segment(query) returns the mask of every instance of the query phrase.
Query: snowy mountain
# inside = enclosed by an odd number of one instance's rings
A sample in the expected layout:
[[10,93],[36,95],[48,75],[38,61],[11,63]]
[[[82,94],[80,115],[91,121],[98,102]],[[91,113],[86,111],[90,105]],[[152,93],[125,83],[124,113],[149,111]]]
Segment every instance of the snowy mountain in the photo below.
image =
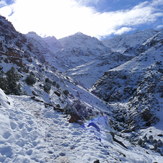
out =
[[81,49],[83,51],[83,55],[89,56],[90,55],[99,55],[99,53],[101,54],[111,51],[106,47],[104,46],[102,42],[100,42],[97,38],[88,36],[84,34],[79,32],[79,33],[74,34],[74,35],[63,38],[59,40],[61,44],[64,47],[62,48],[73,49]]
[[104,45],[108,47],[113,51],[123,53],[130,55],[135,55],[134,53],[128,52],[135,49],[145,42],[147,40],[159,32],[157,31],[152,29],[148,29],[150,30],[138,31],[133,34],[125,34],[118,36],[116,36],[112,38],[107,40],[107,39],[102,41]]
[[[60,43],[62,48],[56,52],[54,50],[52,55],[48,55],[49,59],[47,59],[50,64],[53,65],[57,66],[58,69],[74,79],[81,85],[86,88],[91,88],[94,83],[101,77],[106,70],[117,66],[127,61],[132,58],[129,56],[125,56],[120,53],[116,52],[113,52],[100,41],[96,38],[85,35],[81,33],[77,33],[73,35],[59,40],[58,40]],[[56,45],[51,42],[51,44],[49,41],[49,43],[55,47]],[[47,58],[47,54],[46,53],[45,58]]]
[[96,81],[103,75],[106,70],[113,68],[122,64],[131,59],[131,57],[125,56],[117,52],[111,52],[109,53],[103,54],[91,60],[91,61],[84,64],[82,64],[74,68],[68,70],[66,73],[70,76],[77,81],[78,81],[78,83],[84,87],[89,88],[91,88]]
[[97,39],[93,37],[88,36],[81,33],[77,33],[73,35],[59,40],[63,48],[62,49],[62,50],[55,54],[57,58],[64,68],[65,72],[66,71],[71,68],[82,65],[82,64],[86,64],[93,60],[100,55],[110,52],[110,49],[106,47]]
[[[107,102],[112,103],[115,121],[112,122],[119,131],[128,132],[134,131],[138,132],[140,128],[152,126],[159,129],[161,131],[163,128],[162,123],[162,119],[160,115],[162,112],[163,105],[162,104],[162,81],[163,73],[162,69],[163,65],[163,32],[159,31],[149,38],[142,44],[138,48],[140,53],[139,55],[135,54],[136,57],[119,66],[115,68],[111,69],[104,74],[102,78],[98,80],[92,89],[93,93]],[[149,148],[149,144],[155,145],[153,141],[144,145]],[[159,152],[162,153],[162,149],[158,149]],[[158,128],[158,123],[160,125]]]
[[[125,82],[121,83],[123,81],[127,81],[127,84],[128,86],[131,85],[134,90],[135,81],[136,83],[139,79],[142,80],[142,75],[143,75],[148,71],[157,71],[158,74],[160,71],[160,77],[162,74],[161,70],[163,58],[162,51],[163,48],[162,45],[163,32],[161,31],[159,32],[147,40],[136,49],[139,49],[139,55],[133,58],[121,65],[109,70],[110,71],[105,72],[104,76],[98,81],[96,85],[100,84],[100,82],[104,82],[110,89],[109,90],[112,88],[115,89],[115,87],[110,84],[109,86],[107,84],[105,80],[110,80],[115,84],[118,89],[120,89],[120,84],[124,86],[125,86],[124,83]],[[119,98],[127,98],[124,93],[124,91],[122,97],[115,97],[115,98],[110,95],[113,93],[109,92],[112,93],[109,95],[105,94],[104,97],[110,96],[108,97],[111,98],[107,100],[110,101],[116,101],[116,99],[118,100],[122,100]],[[120,83],[114,83],[115,81],[112,79],[114,78]],[[133,75],[133,79],[129,78]],[[118,78],[123,79],[120,82],[119,79]],[[118,77],[118,73],[121,76],[119,77]],[[130,84],[128,82],[133,82]],[[104,91],[107,93],[110,93],[108,92]],[[95,90],[97,90],[96,87]]]
[[[26,34],[27,38],[31,40],[29,41],[34,43],[32,44],[37,44],[34,46],[40,47],[38,48],[44,48],[46,52],[44,53],[54,53],[60,50],[62,47],[61,43],[53,36],[52,37],[48,36],[50,37],[45,37],[43,38],[35,33],[36,32],[30,32]],[[41,51],[45,51],[42,49],[41,49]]]
[[[43,38],[32,32],[24,35],[16,31],[11,23],[4,18],[0,16],[0,123],[0,162],[5,163],[33,163],[37,162],[44,163],[59,163],[64,162],[77,163],[98,163],[117,162],[132,163],[136,162],[144,163],[163,162],[163,124],[162,96],[162,31],[153,32],[147,36],[144,36],[144,41],[133,47],[134,51],[134,55],[128,55],[105,45],[97,39],[80,33],[58,40],[54,37],[49,37]],[[133,41],[136,39],[133,34]]]
[[136,56],[142,53],[141,45],[147,40],[152,37],[160,31],[148,30],[147,31],[143,31],[133,34],[120,36],[109,40],[100,41],[93,37],[88,36],[81,33],[77,33],[71,36],[64,38],[60,39],[59,41],[62,47],[59,51],[54,54],[55,57],[49,57],[49,60],[52,65],[57,65],[58,69],[74,79],[81,85],[86,88],[91,88],[96,81],[108,70],[118,66],[122,64]]
[[[43,49],[40,51],[44,51],[46,52],[44,56],[45,57],[47,62],[54,66],[59,70],[63,72],[67,75],[70,76],[78,82],[78,83],[86,88],[90,88],[98,79],[98,78],[102,76],[105,71],[111,67],[114,67],[122,63],[130,58],[131,57],[122,56],[118,53],[112,53],[109,48],[103,45],[103,43],[96,38],[85,35],[81,33],[77,33],[71,36],[55,41],[51,39],[47,42],[47,38],[42,38],[36,34],[30,33],[26,36],[32,38],[33,42],[39,49]],[[97,69],[94,68],[97,67]],[[58,50],[55,49],[57,48]],[[114,63],[112,64],[109,63]]]

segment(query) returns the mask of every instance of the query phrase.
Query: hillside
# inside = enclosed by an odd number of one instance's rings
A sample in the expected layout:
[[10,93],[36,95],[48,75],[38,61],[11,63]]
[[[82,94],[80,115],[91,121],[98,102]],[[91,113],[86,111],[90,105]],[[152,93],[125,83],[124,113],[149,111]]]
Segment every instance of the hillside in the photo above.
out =
[[[134,58],[115,68],[111,69],[104,74],[96,83],[91,90],[94,94],[101,98],[105,101],[109,103],[113,106],[114,120],[112,123],[115,129],[125,133],[132,132],[139,133],[138,137],[143,135],[144,128],[152,128],[151,133],[157,128],[161,132],[163,128],[161,124],[162,124],[162,107],[163,109],[162,100],[163,96],[162,83],[162,79],[163,55],[163,45],[162,47],[163,39],[163,35],[162,31],[159,31],[151,37],[137,47],[137,51],[139,51],[139,54],[135,54]],[[154,135],[150,136],[152,140],[140,145],[147,147],[145,148],[150,148],[150,144],[154,146],[155,138]],[[162,154],[162,148],[157,150]],[[144,136],[146,141],[147,132]],[[133,140],[139,142],[140,141],[137,139]],[[142,132],[141,134],[138,132]]]

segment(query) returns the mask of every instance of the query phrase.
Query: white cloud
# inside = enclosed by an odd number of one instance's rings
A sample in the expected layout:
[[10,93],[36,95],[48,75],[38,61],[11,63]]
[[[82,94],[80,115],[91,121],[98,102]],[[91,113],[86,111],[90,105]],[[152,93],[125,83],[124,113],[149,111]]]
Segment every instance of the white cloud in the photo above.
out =
[[101,1],[103,0],[75,0],[78,2],[83,5],[87,5],[92,4],[96,5],[97,4]]
[[[23,32],[21,33],[26,33],[30,31],[34,31],[39,34],[46,35],[53,35],[59,38],[79,32],[79,31],[92,36],[98,37],[116,33],[122,33],[129,29],[129,27],[145,23],[149,23],[154,21],[163,14],[155,9],[156,3],[162,3],[157,0],[152,3],[145,2],[129,10],[110,12],[101,13],[91,8],[83,6],[75,0],[16,0],[16,3],[6,7],[0,8],[0,14],[4,15],[11,21],[18,31]],[[12,12],[10,11],[14,11],[11,17],[7,16]],[[116,30],[121,28],[123,27],[119,32]],[[123,26],[129,26],[127,28]]]
[[153,0],[152,5],[153,6],[159,6],[163,5],[163,1],[161,0]]
[[163,28],[163,25],[159,25],[155,28],[158,29],[159,29]]
[[124,34],[122,33],[128,32],[134,29],[130,28],[131,27],[123,27],[121,28],[117,30],[116,30],[114,34],[119,35]]

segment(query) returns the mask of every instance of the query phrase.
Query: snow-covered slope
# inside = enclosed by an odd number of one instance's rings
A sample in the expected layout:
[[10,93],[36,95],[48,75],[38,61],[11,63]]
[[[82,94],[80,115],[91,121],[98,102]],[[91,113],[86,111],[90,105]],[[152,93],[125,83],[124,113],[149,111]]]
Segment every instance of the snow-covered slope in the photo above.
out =
[[[84,123],[82,126],[78,124],[72,124],[67,121],[68,117],[66,117],[60,113],[53,110],[53,107],[45,107],[42,102],[37,102],[27,96],[6,96],[2,90],[0,90],[0,115],[1,119],[0,128],[0,161],[4,163],[15,163],[30,162],[34,163],[36,162],[47,163],[45,162],[52,163],[66,162],[77,163],[75,162],[84,163],[94,162],[97,161],[106,163],[109,162],[139,162],[143,162],[147,163],[156,161],[156,162],[160,163],[163,161],[162,157],[153,152],[131,144],[127,141],[117,136],[113,139],[111,132],[105,118],[100,116],[90,121]],[[123,142],[123,146],[121,143],[118,142],[122,142]]]
[[[33,32],[28,34],[27,35],[28,38],[32,38],[33,43],[43,52],[44,50],[44,56],[47,62],[54,66],[59,70],[70,76],[74,79],[80,84],[87,88],[89,88],[96,82],[98,78],[102,76],[103,72],[104,72],[110,67],[115,67],[115,65],[123,63],[128,57],[119,56],[122,55],[117,53],[115,54],[110,54],[112,53],[109,48],[103,45],[103,43],[97,39],[93,37],[88,36],[81,33],[77,33],[73,35],[59,40],[55,40],[52,38],[42,38],[34,33]],[[111,65],[107,64],[109,61],[113,63],[114,62],[112,61],[116,59],[116,63]],[[99,69],[94,69],[94,67],[96,67]],[[122,58],[122,61],[120,61],[120,58]]]
[[126,53],[127,56],[127,54],[130,55],[135,55],[134,53],[128,52],[135,49],[141,45],[148,39],[157,33],[159,32],[151,29],[148,30],[140,31],[138,31],[133,34],[134,33],[130,34],[125,34],[118,36],[116,36],[112,38],[107,40],[103,40],[104,45],[110,48],[111,50],[122,53]]
[[[98,54],[98,56],[94,58],[89,59],[89,56],[80,57],[80,58],[84,57],[85,62],[80,61],[80,59],[79,60],[75,60],[76,59],[72,52],[68,50],[69,55],[65,58],[71,61],[71,58],[74,58],[73,63],[69,62],[72,66],[72,68],[67,67],[68,71],[66,73],[81,84],[83,86],[87,88],[89,88],[108,70],[118,66],[130,60],[134,57],[138,55],[143,52],[143,43],[144,43],[150,38],[154,37],[161,31],[147,30],[148,31],[143,31],[128,35],[124,35],[108,40],[103,41],[103,45],[104,45],[108,47],[113,51],[109,51],[101,53],[95,53],[93,54]],[[77,37],[73,36],[66,38],[65,38],[60,41],[63,41],[63,46],[67,47],[67,50],[69,47],[73,47],[77,48],[80,44],[80,47],[82,47],[82,51],[86,49],[87,46],[92,47],[98,47],[97,40],[96,41],[96,42],[88,37],[87,38],[88,41],[82,42],[80,41],[86,36],[81,34],[77,34]],[[74,67],[74,63],[77,63],[78,65]],[[104,49],[106,49],[104,47],[100,47]]]
[[78,49],[83,51],[83,55],[97,55],[105,53],[109,51],[111,51],[106,47],[104,46],[102,42],[100,42],[97,38],[88,36],[84,34],[80,33],[77,33],[73,35],[68,37],[63,38],[59,40],[61,44],[64,47],[62,48],[69,49]]
[[150,30],[138,32],[134,34],[128,34],[116,37],[112,39],[108,40],[100,41],[96,38],[85,35],[81,33],[77,33],[71,36],[57,40],[52,37],[42,38],[33,33],[30,33],[26,36],[33,38],[33,42],[37,48],[41,50],[47,62],[58,69],[74,79],[81,85],[86,88],[90,88],[106,71],[122,64],[143,52],[141,47],[144,42],[150,38],[155,36],[160,31]]
[[160,31],[148,30],[149,31],[138,32],[134,34],[119,36],[110,40],[100,41],[96,38],[85,35],[81,33],[77,33],[71,36],[57,40],[53,38],[42,38],[33,33],[30,33],[26,36],[31,37],[35,40],[34,43],[43,52],[44,50],[44,56],[47,62],[54,66],[59,70],[66,73],[66,74],[74,79],[81,85],[89,89],[103,74],[105,72],[110,69],[120,65],[138,55],[142,52],[141,46],[147,39],[155,35]]
[[147,31],[138,32],[131,35],[125,35],[114,38],[110,40],[103,41],[103,42],[91,37],[85,35],[81,33],[76,33],[76,34],[59,40],[63,48],[62,50],[55,54],[57,61],[53,62],[54,65],[59,65],[61,71],[63,71],[74,79],[81,85],[89,89],[104,73],[106,71],[122,64],[143,52],[141,47],[144,42],[158,33],[160,31],[149,30]]
[[34,46],[37,47],[43,52],[45,57],[48,57],[46,56],[49,52],[49,56],[50,54],[52,58],[54,54],[54,53],[58,51],[62,48],[62,46],[58,40],[54,37],[49,37],[51,36],[43,38],[35,33],[36,32],[30,32],[26,34],[26,36],[29,40],[31,42],[36,45]]
[[66,71],[71,68],[85,64],[95,59],[96,57],[106,53],[110,52],[110,49],[106,47],[97,39],[93,37],[88,36],[81,33],[77,33],[73,35],[59,40],[63,48],[62,50],[57,52],[55,55],[59,61],[65,71]]
[[57,57],[56,59],[55,53],[56,53],[62,49],[62,47],[59,41],[54,37],[49,37],[51,36],[43,38],[35,33],[36,32],[29,32],[30,33],[26,34],[26,37],[29,42],[33,44],[35,49],[41,53],[44,57],[46,61],[47,62],[55,67],[62,70],[60,62],[59,63]]
[[[106,72],[104,76],[99,80],[97,82],[92,89],[92,93],[93,92],[99,97],[112,104],[115,120],[113,123],[113,127],[115,124],[115,128],[121,131],[126,132],[137,131],[141,128],[147,127],[162,121],[162,117],[158,116],[160,113],[162,116],[162,81],[163,73],[162,69],[163,65],[163,45],[162,47],[163,39],[163,35],[162,30],[156,34],[147,40],[140,46],[142,53],[135,57],[129,61],[121,65]],[[162,144],[160,149],[157,150],[162,154]],[[158,129],[161,131],[162,127]],[[153,146],[153,140],[152,143],[150,142]]]
[[131,57],[125,56],[119,53],[109,52],[111,53],[108,53],[100,55],[91,61],[68,70],[66,73],[70,76],[77,81],[78,81],[78,83],[84,87],[89,88],[91,88],[96,81],[103,75],[106,70],[116,67],[127,61],[131,59]]
[[65,66],[65,73],[70,76],[74,79],[81,85],[84,87],[89,88],[98,80],[98,78],[102,76],[105,71],[109,69],[119,65],[132,58],[127,56],[123,56],[119,53],[114,53],[108,48],[100,41],[97,39],[93,37],[88,36],[81,33],[76,33],[76,34],[59,40],[61,43],[63,47],[62,51],[59,51],[56,55],[59,61],[62,61],[62,65]]
[[[96,88],[96,85],[100,85],[100,82],[104,82],[105,84],[108,88],[109,92],[106,92],[105,88],[104,91],[106,94],[105,93],[104,97],[107,98],[109,97],[108,101],[112,100],[111,93],[113,97],[114,95],[110,92],[112,92],[111,89],[114,89],[115,91],[115,87],[111,85],[111,81],[115,84],[118,89],[122,89],[120,85],[127,86],[125,85],[130,86],[130,84],[134,90],[134,84],[135,86],[138,81],[138,80],[142,80],[142,75],[143,75],[148,71],[156,71],[158,74],[160,71],[160,77],[162,74],[161,70],[163,58],[162,51],[163,47],[162,46],[162,42],[163,36],[162,32],[160,32],[150,38],[139,47],[143,52],[141,53],[137,56],[121,65],[109,70],[110,71],[105,72],[105,75],[99,80],[95,86]],[[118,98],[113,99],[113,101],[117,99],[117,100],[121,100],[121,97],[116,97]],[[118,80],[116,81],[120,83],[114,83],[115,82],[113,79]],[[123,91],[122,96],[125,96],[124,92]],[[109,80],[107,82],[103,80]],[[110,83],[110,85],[106,85],[108,84],[106,83]],[[99,91],[95,88],[94,88],[96,92],[96,90]],[[102,97],[101,94],[100,97]],[[121,94],[119,91],[118,92]]]
[[59,51],[62,47],[61,43],[53,36],[49,37],[51,36],[43,38],[43,40],[47,43],[48,47],[53,53]]
[[[41,51],[43,54],[47,62],[51,64],[53,66],[57,67],[57,69],[63,72],[69,71],[69,69],[74,68],[76,68],[76,66],[81,66],[87,64],[92,61],[95,60],[99,60],[96,58],[111,52],[110,49],[103,45],[104,44],[97,39],[93,37],[88,36],[81,33],[77,33],[71,36],[58,40],[52,37],[42,38],[35,33],[31,32],[26,35],[29,40],[29,41],[33,43],[37,49],[41,49]],[[90,71],[86,72],[89,73],[89,72]],[[68,74],[71,75],[71,73]]]

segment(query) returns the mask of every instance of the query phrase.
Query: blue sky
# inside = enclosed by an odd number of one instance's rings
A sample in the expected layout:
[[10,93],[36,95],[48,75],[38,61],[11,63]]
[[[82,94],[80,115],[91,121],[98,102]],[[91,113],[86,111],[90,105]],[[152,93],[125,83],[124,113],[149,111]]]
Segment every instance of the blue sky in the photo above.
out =
[[[95,8],[97,11],[102,12],[114,11],[123,10],[130,9],[135,6],[141,3],[147,1],[145,0],[76,0],[80,3],[87,6]],[[148,2],[152,2],[152,0],[147,0]]]
[[61,38],[73,34],[77,32],[81,32],[91,36],[94,36],[100,38],[106,37],[112,35],[119,35],[124,33],[133,32],[136,30],[140,30],[148,28],[163,28],[163,0],[98,0],[0,0],[0,14],[6,17],[10,21],[11,21],[17,30],[23,33],[26,33],[30,31],[34,31],[41,35],[52,35]]
[[4,6],[13,4],[15,1],[13,0],[0,0],[0,7],[4,7]]

